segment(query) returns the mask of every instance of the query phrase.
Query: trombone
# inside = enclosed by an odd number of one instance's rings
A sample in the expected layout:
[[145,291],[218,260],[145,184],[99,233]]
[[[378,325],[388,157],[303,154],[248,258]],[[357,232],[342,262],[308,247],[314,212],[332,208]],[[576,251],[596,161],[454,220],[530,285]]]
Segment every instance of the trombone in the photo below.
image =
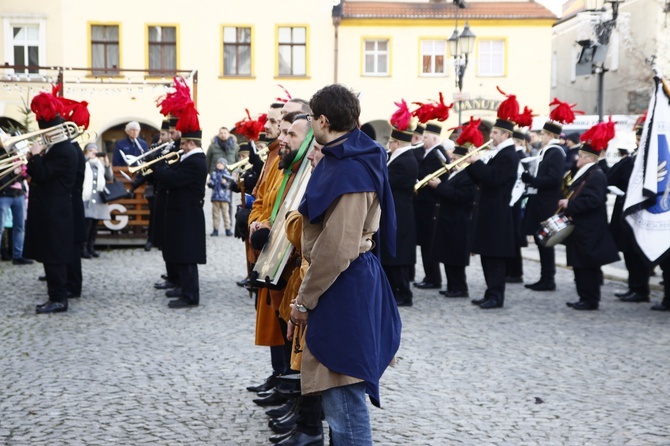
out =
[[129,165],[134,164],[152,155],[157,152],[159,152],[163,155],[167,153],[172,149],[174,145],[174,141],[169,141],[159,145],[149,150],[138,156],[127,155],[122,151],[120,152],[122,157],[128,166]]
[[[18,143],[27,142],[34,139],[41,139],[42,144],[47,147],[66,140],[71,140],[77,137],[81,134],[80,128],[72,122],[68,121],[52,127],[8,138],[2,138],[1,142],[8,154]],[[27,144],[20,144],[19,150],[27,149]]]
[[427,185],[429,181],[442,175],[450,171],[454,167],[460,164],[471,157],[475,154],[483,150],[492,143],[493,140],[491,139],[481,146],[476,148],[472,152],[468,153],[461,158],[449,164],[446,164],[441,168],[430,174],[429,174],[415,184],[414,191],[417,192],[422,188]]
[[[232,173],[235,170],[239,168],[243,168],[247,169],[246,165],[250,163],[249,157],[234,163],[227,166],[227,170]],[[268,153],[269,149],[269,148],[265,147],[257,152],[257,155],[262,158],[262,157]]]
[[144,162],[139,164],[135,166],[129,166],[128,169],[131,174],[135,173],[139,171],[144,175],[148,175],[154,171],[149,167],[159,162],[163,161],[167,161],[168,164],[173,164],[179,161],[184,150],[180,150],[176,152],[169,152],[158,157],[150,161]]

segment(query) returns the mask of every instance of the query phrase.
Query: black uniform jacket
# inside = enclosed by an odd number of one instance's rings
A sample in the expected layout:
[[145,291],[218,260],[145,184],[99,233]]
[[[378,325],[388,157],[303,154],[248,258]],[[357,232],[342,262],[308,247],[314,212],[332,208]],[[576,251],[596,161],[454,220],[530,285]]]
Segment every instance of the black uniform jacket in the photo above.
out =
[[524,234],[531,235],[535,234],[538,230],[541,222],[553,215],[556,211],[558,206],[558,201],[563,198],[562,193],[562,185],[564,174],[565,161],[563,149],[559,145],[554,145],[547,149],[538,167],[536,176],[527,183],[529,186],[537,189],[537,193],[529,196],[524,217]]
[[574,267],[583,268],[596,268],[619,260],[616,246],[608,228],[606,203],[607,185],[607,178],[598,165],[593,164],[585,173],[572,183],[569,190],[575,192],[568,202],[568,206],[564,213],[572,219],[575,228],[573,232],[565,241],[566,246],[567,264]]
[[515,243],[513,217],[513,209],[509,204],[511,197],[511,193],[517,178],[517,170],[519,159],[512,142],[509,139],[507,145],[501,147],[492,159],[486,164],[480,160],[468,166],[465,170],[479,188],[479,193],[477,200],[476,216],[474,220],[474,234],[472,252],[485,256],[494,257],[513,257],[515,253]]
[[72,194],[75,184],[78,163],[76,149],[70,141],[63,141],[52,146],[41,156],[31,156],[27,166],[27,171],[31,178],[24,247],[24,256],[46,264],[68,264],[74,260],[74,252],[73,248],[74,236]]
[[[167,189],[161,185],[157,177],[152,174],[154,182],[154,210],[153,233],[151,242],[155,247],[162,248],[164,242],[165,230],[166,203],[167,199]],[[172,151],[178,151],[179,149],[181,140],[179,139],[174,141]],[[180,163],[177,163],[167,166],[168,170],[174,167]]]
[[[433,239],[434,228],[435,224],[434,219],[435,205],[438,201],[433,188],[426,186],[419,190],[414,199],[414,209],[416,220],[417,244],[430,243]],[[417,158],[421,157],[419,162],[417,179],[420,180],[426,176],[440,169],[443,165],[443,161],[437,153],[441,152],[445,160],[448,160],[444,149],[440,144],[424,156],[425,150],[423,146],[414,149],[414,153]]]
[[412,150],[408,150],[397,157],[388,166],[388,173],[389,183],[392,191],[396,215],[397,228],[396,237],[396,257],[391,257],[382,245],[382,252],[381,261],[383,265],[413,265],[416,261],[416,231],[413,201],[414,197],[414,186],[417,180],[418,164]]
[[73,189],[71,198],[73,213],[74,237],[74,242],[78,244],[87,240],[84,207],[82,198],[85,169],[86,159],[81,148],[75,140],[73,144],[77,158],[77,166],[75,183]]
[[206,263],[205,220],[203,209],[207,172],[206,157],[204,153],[196,153],[176,163],[174,168],[157,169],[153,174],[166,194],[164,230],[162,251],[164,260],[169,263],[185,264]]
[[465,266],[469,265],[471,238],[472,233],[471,226],[471,221],[476,191],[476,186],[465,172],[461,171],[450,177],[446,176],[441,178],[441,182],[435,190],[439,198],[440,207],[438,217],[434,257],[438,261],[450,266]]
[[[610,221],[609,228],[619,251],[625,252],[629,252],[634,249],[632,241],[632,234],[628,226],[623,219],[623,208],[626,196],[622,195],[616,197]],[[634,157],[628,156],[623,158],[609,169],[611,170],[606,173],[608,185],[615,186],[624,192],[627,191],[629,181],[634,165]]]

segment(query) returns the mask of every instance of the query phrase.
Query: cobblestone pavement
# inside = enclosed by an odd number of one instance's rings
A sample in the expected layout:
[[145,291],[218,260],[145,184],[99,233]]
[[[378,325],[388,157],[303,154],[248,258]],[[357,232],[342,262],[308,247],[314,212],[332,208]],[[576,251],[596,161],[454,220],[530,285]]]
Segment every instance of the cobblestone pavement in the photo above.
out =
[[[186,310],[169,310],[165,296],[151,287],[163,271],[162,255],[157,250],[129,249],[104,250],[100,259],[84,260],[84,296],[71,302],[68,314],[34,315],[34,305],[45,300],[45,284],[37,280],[42,265],[20,266],[0,262],[3,311],[0,317],[0,445],[262,445],[271,434],[264,410],[256,406],[245,386],[259,382],[269,373],[269,350],[253,346],[254,307],[246,292],[234,284],[244,275],[242,243],[232,237],[208,237],[208,264],[201,267],[201,306]],[[649,311],[650,305],[620,303],[612,294],[625,288],[623,282],[606,279],[600,312],[578,312],[564,306],[566,301],[575,299],[572,271],[559,267],[557,292],[529,292],[520,284],[509,285],[504,310],[477,310],[467,299],[444,299],[435,290],[415,292],[415,307],[400,309],[404,325],[398,361],[382,378],[382,409],[371,408],[375,442],[386,445],[670,445],[670,328],[670,314]],[[478,258],[468,270],[471,297],[480,297],[485,289]],[[527,283],[540,275],[538,263],[528,259],[525,264]],[[654,289],[652,301],[660,301],[661,291]],[[533,247],[525,251],[532,258]]]

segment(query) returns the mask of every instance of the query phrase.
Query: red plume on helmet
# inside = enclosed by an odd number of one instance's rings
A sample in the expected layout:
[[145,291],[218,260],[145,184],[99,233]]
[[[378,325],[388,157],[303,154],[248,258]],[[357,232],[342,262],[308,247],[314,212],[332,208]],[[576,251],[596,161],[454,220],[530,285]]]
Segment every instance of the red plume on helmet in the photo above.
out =
[[640,115],[636,120],[634,124],[633,129],[635,130],[639,128],[643,128],[646,120],[647,118],[647,113],[645,110],[644,114]]
[[256,120],[252,119],[248,109],[245,109],[247,116],[235,124],[235,133],[239,135],[245,136],[248,140],[254,141],[258,140],[259,134],[263,131],[264,127],[264,123],[261,123],[260,119]]
[[519,115],[519,105],[515,95],[512,94],[508,95],[497,86],[497,90],[502,94],[508,98],[499,105],[497,112],[497,117],[502,120],[507,121],[515,122],[515,121]]
[[[614,138],[615,134],[615,125],[610,115],[608,122],[601,122],[593,126],[583,134],[581,135],[580,139],[592,149],[591,152],[596,154],[606,149],[610,140]],[[584,148],[589,151],[587,147]]]
[[421,123],[425,123],[433,119],[433,111],[435,106],[431,103],[413,102],[411,103],[419,106],[418,108],[411,112],[412,116],[416,116]]
[[533,111],[526,106],[524,106],[523,112],[518,115],[515,121],[518,127],[531,127],[533,123]]
[[160,113],[164,116],[172,115],[179,118],[190,100],[192,103],[190,89],[185,80],[179,76],[173,77],[174,87],[174,91],[172,91],[163,96],[159,97],[156,101],[157,105],[160,109]]
[[61,114],[62,108],[62,104],[53,94],[46,92],[41,92],[32,99],[30,109],[35,113],[37,121],[49,122],[54,120],[57,116]]
[[552,102],[548,106],[556,106],[554,109],[550,111],[549,119],[555,122],[563,124],[569,124],[574,122],[575,118],[575,114],[584,114],[584,111],[574,110],[572,109],[578,104],[570,104],[566,102],[561,101],[555,97]]
[[291,95],[285,87],[279,84],[277,84],[284,92],[286,94],[286,98],[277,97],[275,100],[282,103],[285,103],[292,99],[292,97]]
[[405,100],[403,99],[399,102],[393,102],[398,108],[391,117],[390,121],[393,127],[401,131],[405,131],[409,126],[412,116]]
[[189,99],[185,106],[181,107],[180,115],[175,128],[182,133],[182,135],[191,133],[196,132],[200,130],[200,126],[198,117],[198,113],[192,100]]
[[446,121],[449,117],[449,109],[453,107],[453,103],[447,106],[444,102],[443,94],[440,91],[439,96],[439,100],[436,104],[433,110],[433,119],[440,121]]
[[81,102],[67,98],[63,96],[58,96],[62,87],[61,83],[56,85],[52,85],[52,94],[61,104],[61,115],[66,121],[70,121],[74,123],[78,126],[83,126],[86,130],[90,123],[90,113],[87,107],[89,104],[85,101],[81,101]]
[[471,115],[469,124],[461,126],[461,132],[456,141],[456,145],[460,146],[464,146],[467,144],[472,145],[478,147],[482,145],[484,141],[484,137],[482,133],[479,129],[479,127],[481,124],[481,119],[475,120]]

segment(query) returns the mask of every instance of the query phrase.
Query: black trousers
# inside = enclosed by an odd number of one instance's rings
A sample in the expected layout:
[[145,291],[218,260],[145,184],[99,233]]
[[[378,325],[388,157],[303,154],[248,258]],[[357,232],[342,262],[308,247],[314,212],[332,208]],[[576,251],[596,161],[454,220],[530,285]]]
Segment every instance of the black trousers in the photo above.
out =
[[555,262],[555,251],[554,247],[546,248],[541,245],[538,240],[537,236],[533,236],[538,249],[540,259],[541,273],[540,281],[551,284],[555,283],[555,275],[556,271]]
[[176,286],[181,286],[181,280],[177,264],[165,262],[166,267],[166,271],[168,278],[167,280],[173,284],[178,285]]
[[583,302],[594,305],[598,305],[600,300],[601,275],[601,271],[599,267],[591,268],[583,268],[573,267],[577,292],[581,302]]
[[175,264],[177,270],[179,275],[179,280],[182,292],[182,297],[192,303],[199,304],[199,277],[197,264]]
[[446,288],[447,292],[468,292],[468,287],[466,277],[466,266],[453,266],[444,264],[444,267],[447,280],[447,286]]
[[506,262],[507,258],[503,257],[495,257],[485,256],[481,256],[481,263],[487,287],[484,298],[489,299],[494,299],[501,307],[504,303],[505,295]]
[[72,245],[73,253],[73,262],[69,263],[66,268],[67,272],[67,282],[66,287],[69,292],[76,296],[81,296],[83,278],[82,275],[80,243],[77,242]]
[[320,435],[323,431],[323,426],[322,422],[323,416],[322,404],[320,395],[299,396],[298,407],[298,418],[296,424],[296,430],[311,436]]
[[433,249],[432,242],[428,243],[421,244],[421,253],[424,272],[424,277],[423,282],[430,283],[438,286],[442,283],[441,277],[439,261],[433,259],[432,251]]
[[410,286],[411,265],[383,265],[383,268],[393,291],[396,301],[411,300],[413,296]]
[[649,296],[650,292],[649,286],[650,272],[644,261],[639,256],[636,251],[632,250],[631,251],[623,252],[624,259],[626,267],[629,273],[628,280],[628,284],[629,290],[640,294],[643,296]]
[[47,281],[48,296],[50,301],[56,302],[67,303],[67,264],[45,264],[43,265]]
[[154,197],[153,196],[149,197],[146,197],[148,203],[149,217],[149,222],[147,230],[147,241],[153,243],[154,221]]
[[506,276],[511,277],[523,277],[523,261],[521,253],[521,246],[516,248],[515,256],[506,259]]
[[97,236],[98,229],[98,225],[99,219],[86,218],[85,221],[86,235],[86,239],[85,244],[89,252],[93,251],[95,243]]
[[658,265],[661,267],[663,273],[662,275],[664,283],[664,296],[662,302],[665,306],[670,306],[670,256]]

